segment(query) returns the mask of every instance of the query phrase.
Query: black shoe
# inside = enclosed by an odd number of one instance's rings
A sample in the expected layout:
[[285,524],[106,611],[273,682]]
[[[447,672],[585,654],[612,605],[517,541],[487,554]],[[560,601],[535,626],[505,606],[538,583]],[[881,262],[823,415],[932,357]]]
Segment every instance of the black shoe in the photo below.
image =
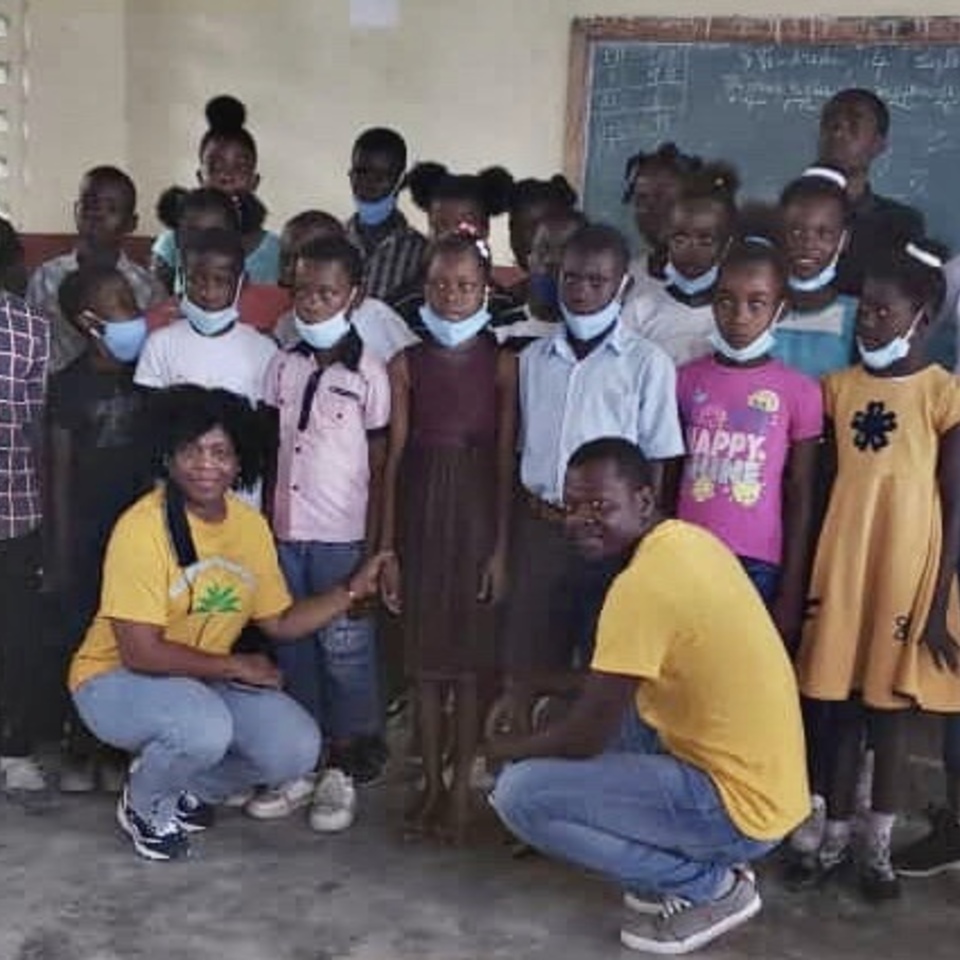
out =
[[146,859],[158,861],[166,861],[183,858],[189,855],[189,841],[181,827],[175,822],[164,828],[158,828],[141,818],[129,804],[127,791],[125,788],[117,803],[117,819],[120,826],[132,841],[136,852]]
[[899,878],[888,863],[884,868],[872,865],[861,868],[859,880],[861,892],[865,899],[873,903],[879,903],[897,899],[901,896],[901,888]]
[[848,847],[839,858],[826,862],[817,854],[794,854],[788,858],[784,871],[784,883],[790,889],[796,892],[821,888],[844,879],[850,872],[852,864],[852,852]]
[[179,796],[175,810],[174,816],[181,829],[186,833],[201,832],[213,826],[215,821],[215,808],[210,804],[205,803],[191,793],[185,792]]
[[820,874],[818,862],[815,854],[802,855],[791,851],[785,861],[783,869],[783,880],[788,889],[797,892],[815,888],[819,883]]
[[960,869],[960,825],[956,816],[946,809],[935,809],[930,812],[931,830],[927,835],[897,852],[893,861],[896,872],[901,876],[919,878],[932,876],[951,869]]
[[348,774],[357,785],[371,785],[381,779],[389,754],[385,744],[379,737],[363,737],[357,739],[339,758],[338,766]]

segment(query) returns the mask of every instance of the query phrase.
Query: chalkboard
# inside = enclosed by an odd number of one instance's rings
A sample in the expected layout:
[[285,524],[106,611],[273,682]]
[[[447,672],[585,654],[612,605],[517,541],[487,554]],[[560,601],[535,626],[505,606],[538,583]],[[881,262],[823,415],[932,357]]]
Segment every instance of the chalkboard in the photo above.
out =
[[743,178],[742,198],[774,200],[783,186],[816,158],[818,118],[822,105],[838,90],[852,86],[872,88],[888,103],[892,117],[887,151],[877,162],[871,176],[875,191],[916,205],[927,217],[928,233],[960,252],[960,18],[938,17],[922,19],[872,18],[755,19],[751,18],[605,19],[573,21],[568,99],[566,162],[568,175],[581,186],[588,215],[620,226],[634,239],[630,210],[621,203],[625,160],[638,150],[650,150],[663,141],[674,141],[685,151],[734,163]]

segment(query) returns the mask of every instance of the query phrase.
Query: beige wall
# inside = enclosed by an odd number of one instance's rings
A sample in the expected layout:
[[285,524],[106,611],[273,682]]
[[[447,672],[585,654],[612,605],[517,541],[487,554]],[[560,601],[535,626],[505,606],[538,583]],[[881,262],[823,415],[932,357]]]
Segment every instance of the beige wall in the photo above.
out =
[[[380,123],[395,125],[407,136],[414,159],[437,159],[466,172],[499,161],[517,175],[546,175],[561,167],[568,27],[572,16],[664,14],[664,4],[648,0],[399,0],[400,22],[395,30],[351,31],[347,0],[30,0],[32,93],[26,110],[33,135],[29,156],[30,186],[22,205],[22,226],[36,231],[68,228],[69,206],[79,173],[92,162],[125,162],[141,189],[144,228],[152,227],[152,203],[161,188],[175,182],[191,185],[196,167],[196,143],[204,128],[202,108],[207,97],[229,90],[245,101],[261,149],[262,195],[272,212],[273,226],[305,206],[318,206],[342,216],[351,211],[345,176],[351,142],[360,127]],[[670,14],[771,14],[772,0],[672,0]],[[923,10],[906,1],[846,0],[843,14],[955,14],[955,0],[928,0]],[[804,14],[838,13],[835,0],[807,0]]]

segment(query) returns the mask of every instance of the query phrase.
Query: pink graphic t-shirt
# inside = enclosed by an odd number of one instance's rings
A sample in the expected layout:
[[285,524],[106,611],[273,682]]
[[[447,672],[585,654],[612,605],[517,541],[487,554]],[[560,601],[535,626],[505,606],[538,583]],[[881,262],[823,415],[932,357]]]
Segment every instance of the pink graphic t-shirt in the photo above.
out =
[[822,434],[823,410],[819,383],[773,359],[759,366],[742,367],[720,364],[711,356],[683,366],[678,373],[678,401],[687,447],[678,505],[678,518],[710,529],[737,555],[778,565],[782,562],[782,500],[783,476],[791,444],[817,438]]

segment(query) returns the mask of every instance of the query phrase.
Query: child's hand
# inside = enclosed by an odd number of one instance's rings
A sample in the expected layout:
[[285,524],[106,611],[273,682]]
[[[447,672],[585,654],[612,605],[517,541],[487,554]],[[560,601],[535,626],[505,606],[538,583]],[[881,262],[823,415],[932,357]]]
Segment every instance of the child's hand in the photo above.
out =
[[347,584],[348,590],[354,595],[356,602],[360,603],[377,596],[380,591],[381,578],[384,570],[395,556],[389,551],[382,551],[368,558],[350,578]]
[[945,667],[956,674],[960,665],[960,658],[958,654],[960,647],[950,634],[944,623],[934,624],[928,622],[920,641],[930,652],[937,669],[942,671]]
[[789,591],[781,591],[776,598],[771,606],[771,615],[774,622],[785,643],[792,649],[799,640],[803,622],[805,599],[803,594]]
[[386,554],[387,558],[380,570],[379,581],[379,589],[381,600],[390,613],[398,615],[402,609],[401,573],[398,559],[392,551]]
[[481,603],[499,604],[504,598],[506,593],[507,573],[506,553],[497,551],[493,554],[487,562],[481,575],[480,584],[477,599]]

